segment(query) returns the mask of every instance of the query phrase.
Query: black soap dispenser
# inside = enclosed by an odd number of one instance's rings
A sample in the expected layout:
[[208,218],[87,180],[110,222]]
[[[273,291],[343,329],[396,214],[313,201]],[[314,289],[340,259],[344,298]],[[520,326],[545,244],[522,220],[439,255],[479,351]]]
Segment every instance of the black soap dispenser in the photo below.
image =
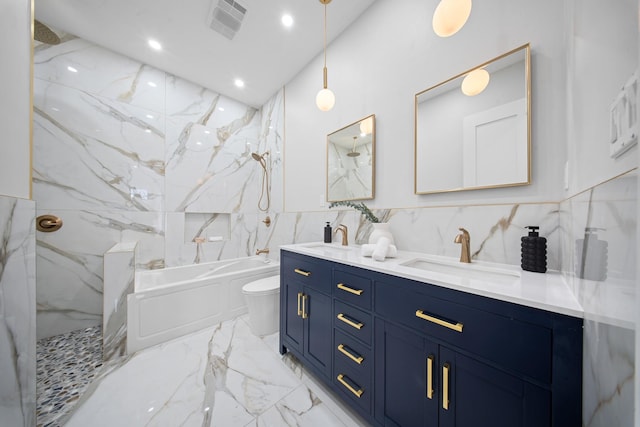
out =
[[326,222],[326,226],[324,228],[324,243],[332,243],[332,229],[330,225],[330,222]]
[[540,228],[537,226],[524,227],[530,229],[528,236],[521,237],[521,267],[523,270],[535,272],[546,273],[546,247],[547,241],[545,237],[540,237],[537,231]]

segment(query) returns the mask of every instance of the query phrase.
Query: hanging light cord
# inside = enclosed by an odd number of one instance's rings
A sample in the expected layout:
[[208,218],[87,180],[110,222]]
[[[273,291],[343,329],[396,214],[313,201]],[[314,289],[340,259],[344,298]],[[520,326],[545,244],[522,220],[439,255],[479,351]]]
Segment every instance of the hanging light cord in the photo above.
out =
[[326,62],[327,51],[326,47],[327,41],[326,43],[327,35],[327,3],[324,3],[324,26],[323,24],[324,30],[323,36],[324,54],[323,80],[324,88],[325,89],[327,89],[328,85],[327,80],[327,71]]

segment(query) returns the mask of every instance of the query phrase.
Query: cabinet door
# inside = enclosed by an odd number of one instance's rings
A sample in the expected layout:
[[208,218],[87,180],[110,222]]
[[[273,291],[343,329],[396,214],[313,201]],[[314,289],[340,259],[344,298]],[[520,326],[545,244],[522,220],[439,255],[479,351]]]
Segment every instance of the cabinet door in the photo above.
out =
[[551,398],[549,391],[531,384],[519,378],[441,346],[440,351],[440,360],[438,376],[440,377],[439,416],[441,427],[512,427],[516,426],[529,427],[551,426],[550,406]]
[[303,352],[303,343],[304,327],[303,318],[301,314],[303,299],[302,286],[296,282],[286,278],[284,278],[281,299],[281,310],[284,310],[284,317],[282,318],[281,333],[283,332],[286,338],[286,346],[294,349],[301,353]]
[[332,315],[331,298],[310,288],[306,287],[304,289],[305,298],[304,301],[305,305],[304,309],[306,326],[305,331],[304,351],[306,358],[327,376],[331,376],[332,342]]
[[376,399],[375,416],[377,420],[387,426],[438,426],[438,346],[422,336],[403,328],[395,326],[380,320],[376,320],[376,371],[375,375],[376,387]]

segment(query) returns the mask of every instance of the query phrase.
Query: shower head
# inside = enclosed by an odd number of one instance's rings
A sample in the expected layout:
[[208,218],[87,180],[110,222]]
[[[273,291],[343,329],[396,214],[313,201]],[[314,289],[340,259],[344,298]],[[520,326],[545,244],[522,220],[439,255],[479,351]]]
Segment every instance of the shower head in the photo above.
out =
[[269,155],[269,151],[267,151],[262,154],[259,154],[255,152],[252,152],[251,155],[253,159],[259,162],[264,161],[264,157],[268,155]]
[[356,151],[356,144],[357,136],[354,136],[353,139],[353,146],[351,151],[347,153],[347,156],[350,157],[356,157],[360,155],[360,153]]

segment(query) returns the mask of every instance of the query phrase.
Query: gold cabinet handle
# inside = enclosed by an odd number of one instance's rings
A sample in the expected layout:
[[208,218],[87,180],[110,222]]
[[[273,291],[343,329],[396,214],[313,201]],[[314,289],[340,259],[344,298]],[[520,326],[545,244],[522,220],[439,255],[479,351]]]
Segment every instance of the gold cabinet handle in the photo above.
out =
[[302,296],[303,295],[300,291],[297,295],[297,314],[298,316],[302,316],[301,302]]
[[337,284],[337,288],[356,295],[360,296],[364,291],[365,290],[355,289],[351,288],[347,286],[342,283],[338,283],[340,284]]
[[455,324],[437,318],[426,314],[421,310],[417,310],[415,314],[417,317],[439,325],[453,330],[461,333],[463,330],[463,324],[459,322]]
[[442,373],[443,377],[442,398],[442,406],[444,410],[449,410],[449,374],[450,366],[447,362],[443,365],[443,369]]
[[337,316],[338,319],[347,324],[359,330],[365,325],[362,322],[356,323],[345,317],[343,313],[339,313]]
[[306,309],[307,303],[307,297],[309,297],[305,294],[302,294],[302,317],[303,319],[307,319],[309,317]]
[[361,356],[356,357],[355,355],[354,355],[349,351],[347,349],[344,345],[345,344],[341,344],[338,346],[338,350],[343,354],[355,362],[356,363],[361,365],[364,360],[365,359]]
[[306,277],[309,277],[311,274],[311,272],[305,271],[297,268],[293,270],[295,272]]
[[433,355],[429,355],[427,359],[427,392],[426,394],[428,399],[432,399],[434,390],[433,389],[433,367],[434,357]]
[[344,380],[344,375],[340,373],[337,377],[337,380],[352,393],[355,395],[359,398],[361,397],[364,392],[364,390],[360,389],[357,390],[350,385]]

